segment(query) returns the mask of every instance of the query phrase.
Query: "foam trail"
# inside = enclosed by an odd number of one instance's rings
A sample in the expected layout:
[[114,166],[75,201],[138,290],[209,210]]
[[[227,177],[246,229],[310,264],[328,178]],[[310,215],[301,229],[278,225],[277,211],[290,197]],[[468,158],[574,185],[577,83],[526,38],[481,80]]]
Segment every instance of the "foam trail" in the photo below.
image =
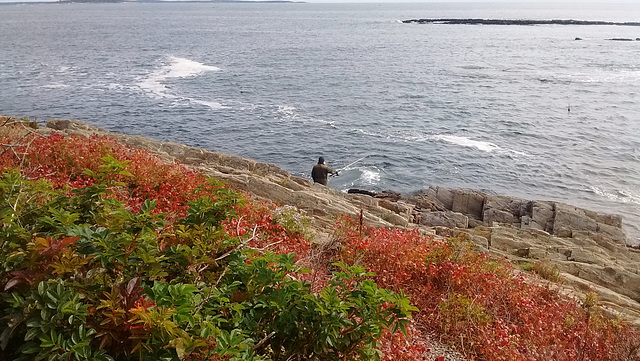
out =
[[283,118],[286,119],[293,119],[298,117],[297,109],[293,106],[283,105],[285,106],[279,105],[278,108],[278,113],[282,114]]
[[590,189],[596,194],[614,201],[625,203],[640,204],[640,195],[634,194],[630,192],[623,190],[618,190],[614,193],[594,186],[589,186]]
[[40,88],[53,89],[60,89],[67,88],[70,86],[65,84],[59,83],[51,83],[53,84],[41,85]]
[[188,100],[192,102],[206,106],[214,110],[222,109],[226,108],[225,106],[218,102],[212,101],[206,101],[198,100],[190,98],[185,98]]
[[481,141],[473,140],[469,138],[465,137],[449,135],[436,135],[435,138],[437,140],[441,140],[450,143],[466,147],[473,147],[486,152],[491,152],[495,150],[500,150],[501,148],[493,143]]
[[184,58],[169,56],[168,63],[153,72],[145,79],[139,82],[138,86],[146,92],[151,94],[157,98],[166,98],[175,99],[179,97],[168,93],[168,90],[164,82],[169,79],[176,78],[187,78],[197,76],[207,72],[216,71],[220,71],[218,67],[210,66]]
[[337,127],[334,120],[326,120],[318,118],[314,118],[299,112],[298,108],[294,106],[288,105],[277,105],[277,112],[281,120],[288,121],[298,121],[304,123],[318,123],[329,126],[337,130]]

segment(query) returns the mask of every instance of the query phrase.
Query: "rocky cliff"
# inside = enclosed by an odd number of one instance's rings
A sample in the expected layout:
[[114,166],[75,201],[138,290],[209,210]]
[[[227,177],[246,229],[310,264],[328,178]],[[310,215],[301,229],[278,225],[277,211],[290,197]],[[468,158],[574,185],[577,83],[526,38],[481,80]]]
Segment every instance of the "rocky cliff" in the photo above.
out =
[[558,267],[563,282],[551,285],[579,298],[587,291],[597,291],[602,306],[613,315],[618,315],[640,326],[640,251],[626,245],[621,216],[599,213],[558,202],[520,199],[493,195],[473,190],[435,187],[413,194],[375,193],[364,190],[353,190],[347,193],[335,190],[292,175],[275,165],[262,163],[245,158],[169,142],[162,142],[143,137],[112,133],[78,121],[62,120],[51,120],[40,133],[57,132],[82,135],[107,135],[133,147],[144,148],[171,162],[179,162],[227,182],[234,187],[257,198],[281,205],[293,205],[314,217],[315,240],[322,243],[329,238],[334,216],[342,214],[362,215],[365,222],[370,225],[384,227],[418,228],[423,232],[443,237],[449,234],[464,233],[477,245],[478,251],[490,253],[498,257],[505,257],[515,263],[543,261]]

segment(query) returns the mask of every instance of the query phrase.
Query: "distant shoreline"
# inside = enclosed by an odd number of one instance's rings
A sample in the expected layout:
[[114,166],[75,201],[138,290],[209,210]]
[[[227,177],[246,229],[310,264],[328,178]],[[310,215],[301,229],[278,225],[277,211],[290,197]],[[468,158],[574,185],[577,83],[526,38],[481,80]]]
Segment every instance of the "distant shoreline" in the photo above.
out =
[[289,3],[306,3],[303,1],[273,0],[266,0],[262,1],[256,0],[187,0],[183,1],[177,0],[64,0],[60,1],[39,1],[27,2],[23,1],[13,2],[0,2],[0,5],[29,5],[52,4],[61,4],[80,3],[87,4],[120,3],[215,3]]
[[402,20],[402,23],[411,23],[426,24],[431,23],[435,24],[460,25],[580,25],[584,26],[597,25],[633,26],[640,26],[640,22],[621,22],[599,21],[574,20],[572,19],[563,20],[559,19],[549,20],[508,19],[484,19],[468,18],[464,19],[448,18],[440,18],[438,19],[416,19]]

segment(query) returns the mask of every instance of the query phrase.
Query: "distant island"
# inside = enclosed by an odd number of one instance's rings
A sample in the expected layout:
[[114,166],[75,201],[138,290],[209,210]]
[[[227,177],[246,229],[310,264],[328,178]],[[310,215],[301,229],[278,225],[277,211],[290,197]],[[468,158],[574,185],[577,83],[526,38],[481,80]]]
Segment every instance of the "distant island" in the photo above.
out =
[[274,0],[59,0],[57,1],[32,1],[26,2],[22,1],[10,2],[0,2],[0,5],[5,5],[26,4],[30,5],[43,4],[58,4],[81,3],[159,3],[304,3],[304,1]]
[[428,23],[443,24],[466,25],[606,25],[629,26],[640,26],[640,22],[618,22],[600,21],[568,20],[561,20],[557,19],[551,20],[539,20],[517,19],[466,19],[444,18],[438,19],[415,19],[403,20],[402,23],[416,23],[423,24]]

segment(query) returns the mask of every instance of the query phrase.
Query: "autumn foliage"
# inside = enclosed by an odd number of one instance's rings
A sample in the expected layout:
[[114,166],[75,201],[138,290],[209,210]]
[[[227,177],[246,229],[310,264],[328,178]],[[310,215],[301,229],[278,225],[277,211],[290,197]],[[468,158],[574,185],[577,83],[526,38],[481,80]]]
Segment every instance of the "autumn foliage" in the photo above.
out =
[[301,281],[306,271],[296,263],[311,249],[306,233],[296,227],[305,219],[287,211],[273,218],[270,206],[255,202],[217,181],[175,164],[166,164],[146,152],[128,149],[107,138],[64,137],[54,134],[44,137],[34,134],[25,137],[1,139],[5,150],[0,157],[0,286],[0,360],[315,360],[348,359],[372,360],[378,358],[380,336],[406,330],[412,308],[406,296],[378,287],[362,266],[332,262],[333,273],[324,279],[324,287],[312,290],[310,283]]
[[639,360],[640,333],[628,324],[619,320],[606,318],[598,307],[596,295],[591,293],[583,303],[561,295],[548,284],[532,281],[531,276],[518,271],[509,263],[491,258],[485,254],[475,252],[473,244],[461,236],[438,240],[420,235],[417,230],[409,231],[393,229],[362,229],[356,220],[347,217],[341,224],[342,257],[347,263],[362,264],[377,275],[373,278],[380,286],[395,290],[403,290],[411,297],[411,301],[420,311],[414,314],[414,324],[420,329],[435,331],[439,338],[455,348],[471,360],[552,360],[557,361],[568,360]]
[[0,131],[0,360],[38,360],[426,360],[427,334],[438,338],[472,360],[639,360],[640,333],[625,322],[604,317],[593,294],[583,302],[562,296],[550,286],[516,270],[508,263],[474,251],[473,245],[462,237],[438,239],[415,230],[370,228],[348,215],[336,220],[332,244],[319,246],[311,243],[310,219],[296,208],[256,202],[224,184],[178,164],[166,163],[148,152],[126,147],[109,138],[26,134],[8,126]]

